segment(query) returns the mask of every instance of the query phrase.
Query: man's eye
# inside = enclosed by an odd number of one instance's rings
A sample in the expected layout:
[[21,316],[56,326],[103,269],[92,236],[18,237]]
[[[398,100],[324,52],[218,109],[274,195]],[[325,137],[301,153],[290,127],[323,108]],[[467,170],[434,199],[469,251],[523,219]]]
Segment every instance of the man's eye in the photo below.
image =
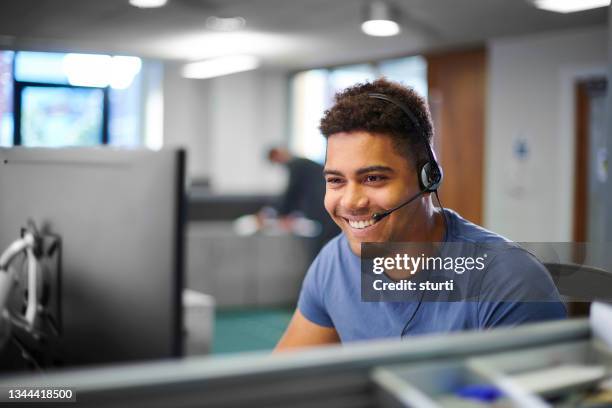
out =
[[335,177],[333,178],[329,178],[325,181],[329,184],[337,184],[342,182],[342,179],[340,178]]
[[369,175],[365,177],[365,182],[370,183],[376,183],[385,180],[386,178],[385,176],[377,175]]

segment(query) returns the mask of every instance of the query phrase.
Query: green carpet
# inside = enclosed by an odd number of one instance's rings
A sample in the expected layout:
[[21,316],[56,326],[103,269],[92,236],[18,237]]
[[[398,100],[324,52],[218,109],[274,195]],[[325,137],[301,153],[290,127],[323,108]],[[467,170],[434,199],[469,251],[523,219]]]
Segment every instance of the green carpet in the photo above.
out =
[[247,351],[259,351],[272,350],[284,332],[289,322],[293,312],[293,308],[251,308],[249,309],[225,309],[217,310],[215,317],[213,345],[212,350],[213,354],[231,353]]

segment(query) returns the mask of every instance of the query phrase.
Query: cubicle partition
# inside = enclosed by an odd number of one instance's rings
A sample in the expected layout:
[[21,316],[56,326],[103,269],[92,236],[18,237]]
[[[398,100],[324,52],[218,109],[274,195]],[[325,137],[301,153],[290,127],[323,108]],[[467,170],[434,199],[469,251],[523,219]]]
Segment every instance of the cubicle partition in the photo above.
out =
[[[278,355],[244,354],[221,358],[197,358],[166,362],[77,371],[39,376],[0,379],[0,387],[20,386],[70,387],[75,393],[77,402],[97,407],[238,407],[319,407],[438,406],[435,402],[428,405],[420,405],[426,393],[418,393],[414,399],[406,395],[402,370],[424,364],[440,364],[446,367],[441,373],[452,373],[453,366],[473,358],[494,358],[505,353],[515,353],[514,360],[524,352],[530,358],[536,353],[555,347],[574,350],[592,342],[590,326],[586,320],[566,320],[497,329],[485,332],[468,332],[449,335],[416,337],[402,341],[389,340],[328,347]],[[434,384],[443,380],[443,375],[432,379]],[[480,366],[487,367],[486,360]]]

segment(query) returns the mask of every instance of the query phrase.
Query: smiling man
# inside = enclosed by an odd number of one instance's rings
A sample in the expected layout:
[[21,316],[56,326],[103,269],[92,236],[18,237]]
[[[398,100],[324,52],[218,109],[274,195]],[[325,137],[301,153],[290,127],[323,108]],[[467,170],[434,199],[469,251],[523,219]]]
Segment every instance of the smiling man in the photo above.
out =
[[397,302],[366,302],[362,300],[360,259],[363,243],[431,242],[457,244],[462,256],[475,256],[476,251],[487,245],[510,243],[506,239],[469,222],[453,211],[435,207],[431,197],[443,177],[430,146],[433,134],[433,127],[426,102],[411,89],[380,78],[372,83],[358,84],[336,95],[334,107],[325,112],[320,128],[328,142],[324,175],[326,182],[325,208],[343,233],[328,243],[321,251],[307,272],[294,315],[276,350],[332,343],[381,338],[399,338],[412,335],[488,328],[564,317],[566,313],[555,287],[543,266],[530,254],[514,245],[507,250],[495,252],[478,282],[479,293],[476,300],[455,302],[425,302],[413,299]]

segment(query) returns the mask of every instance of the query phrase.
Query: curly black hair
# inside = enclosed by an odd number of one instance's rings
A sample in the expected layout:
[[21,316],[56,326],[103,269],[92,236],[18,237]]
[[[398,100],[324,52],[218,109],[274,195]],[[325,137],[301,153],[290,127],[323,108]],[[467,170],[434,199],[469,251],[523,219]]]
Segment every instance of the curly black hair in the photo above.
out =
[[[387,135],[391,137],[397,153],[411,160],[417,169],[430,160],[422,138],[425,137],[427,143],[431,143],[433,135],[433,124],[427,102],[411,88],[384,78],[380,78],[372,82],[359,83],[336,94],[334,99],[335,103],[330,109],[325,111],[319,129],[326,138],[336,133],[342,132],[365,131],[370,133]],[[369,97],[369,93],[380,93],[388,96],[404,104],[418,120],[423,135],[419,135],[417,130],[410,119],[395,105],[382,100]]]

